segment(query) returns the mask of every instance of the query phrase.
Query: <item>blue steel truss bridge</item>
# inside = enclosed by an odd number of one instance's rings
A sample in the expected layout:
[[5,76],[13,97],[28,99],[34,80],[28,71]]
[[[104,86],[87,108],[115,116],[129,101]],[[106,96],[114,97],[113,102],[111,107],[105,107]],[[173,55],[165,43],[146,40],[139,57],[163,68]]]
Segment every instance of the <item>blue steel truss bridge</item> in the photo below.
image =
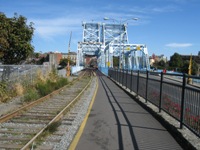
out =
[[97,61],[98,68],[102,68],[106,69],[110,68],[117,67],[113,65],[113,60],[114,58],[118,59],[118,64],[117,68],[121,69],[138,70],[148,70],[150,69],[149,58],[147,47],[145,44],[135,44],[129,43],[128,37],[127,24],[120,24],[112,23],[114,24],[108,23],[109,24],[103,23],[89,23],[83,22],[82,27],[83,25],[83,34],[82,41],[78,42],[77,61],[77,66],[86,66],[86,57],[95,57]]

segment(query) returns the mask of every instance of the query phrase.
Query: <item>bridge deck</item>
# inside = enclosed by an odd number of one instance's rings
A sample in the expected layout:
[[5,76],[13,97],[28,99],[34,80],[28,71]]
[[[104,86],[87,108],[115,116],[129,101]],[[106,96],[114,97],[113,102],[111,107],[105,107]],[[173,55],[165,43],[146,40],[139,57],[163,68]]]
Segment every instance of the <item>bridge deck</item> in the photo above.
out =
[[119,149],[121,150],[125,149],[132,150],[154,150],[161,149],[172,150],[170,149],[177,150],[182,149],[181,147],[164,127],[149,113],[144,109],[135,101],[130,97],[122,90],[110,80],[105,76],[98,74],[99,84],[99,88],[92,108],[82,135],[76,147],[76,150],[86,150],[90,149],[99,150],[103,149],[106,150],[115,150]]

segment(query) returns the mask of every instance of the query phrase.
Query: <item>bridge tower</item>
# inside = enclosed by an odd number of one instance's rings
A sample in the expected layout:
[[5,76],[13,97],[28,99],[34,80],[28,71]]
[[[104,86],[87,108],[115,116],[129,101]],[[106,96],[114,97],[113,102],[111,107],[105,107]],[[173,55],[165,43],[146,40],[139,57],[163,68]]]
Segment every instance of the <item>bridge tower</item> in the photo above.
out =
[[[120,62],[122,62],[122,60],[123,58],[119,56],[122,56],[122,51],[119,50],[122,49],[123,45],[128,43],[127,28],[126,24],[102,24],[103,28],[103,38],[104,48],[103,52],[105,56],[105,67],[113,67],[113,57],[120,57]],[[113,45],[116,45],[116,47],[113,47]],[[119,67],[121,67],[121,63],[120,65]]]
[[139,70],[143,69],[147,70],[150,69],[148,53],[147,46],[144,44],[130,44],[128,40],[127,24],[116,24],[94,23],[87,23],[83,22],[83,37],[81,42],[78,42],[77,65],[85,65],[84,58],[88,56],[92,57],[96,56],[98,64],[98,67],[102,68],[106,68],[113,67],[113,58],[115,57],[119,58],[119,64],[118,68],[124,69]]
[[101,24],[99,23],[87,23],[83,22],[82,27],[83,25],[83,34],[82,41],[80,42],[78,42],[77,63],[77,65],[85,65],[85,61],[84,58],[87,57],[94,57],[94,56],[98,57],[99,55],[99,51],[100,51],[102,47]]

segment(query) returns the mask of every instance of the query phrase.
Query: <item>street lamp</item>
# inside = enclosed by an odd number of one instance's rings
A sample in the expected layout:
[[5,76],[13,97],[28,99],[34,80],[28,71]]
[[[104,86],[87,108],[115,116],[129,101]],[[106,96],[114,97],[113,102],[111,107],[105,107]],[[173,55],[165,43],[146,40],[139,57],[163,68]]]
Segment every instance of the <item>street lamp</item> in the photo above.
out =
[[[104,20],[112,20],[118,22],[120,25],[120,40],[119,38],[120,42],[120,53],[119,68],[125,69],[124,68],[124,47],[123,50],[123,56],[122,58],[121,50],[121,46],[122,38],[121,33],[122,35],[121,31],[122,33],[121,29],[122,23],[123,23],[129,20],[135,20],[136,21],[140,18],[131,18],[123,20],[117,20],[112,18],[104,17]],[[122,62],[122,66],[121,68],[121,64]]]

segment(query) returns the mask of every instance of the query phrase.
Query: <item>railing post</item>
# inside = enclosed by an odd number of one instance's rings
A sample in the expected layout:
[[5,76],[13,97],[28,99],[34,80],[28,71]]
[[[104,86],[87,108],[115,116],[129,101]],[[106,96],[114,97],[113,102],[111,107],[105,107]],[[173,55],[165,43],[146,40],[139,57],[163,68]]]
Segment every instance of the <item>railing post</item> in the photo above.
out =
[[115,81],[117,81],[117,69],[115,69]]
[[120,81],[120,69],[118,69],[118,84]]
[[122,78],[122,71],[123,70],[119,69],[119,84],[121,84]]
[[112,74],[112,78],[115,79],[115,70],[112,68],[108,68],[111,70]]
[[137,78],[137,95],[138,97],[139,85],[139,77],[140,73],[138,69]]
[[117,69],[117,80],[119,84],[119,76],[120,78],[119,73],[119,69]]
[[149,75],[149,71],[147,69],[146,74],[146,94],[145,101],[147,104],[148,92],[148,83]]
[[124,70],[123,68],[122,77],[122,85],[123,87],[124,75]]
[[117,76],[116,72],[117,73],[116,69],[114,68],[113,67],[114,78],[115,76],[115,82],[116,80]]
[[116,80],[116,73],[115,69],[112,68],[113,79]]
[[163,77],[163,72],[161,72],[161,76],[160,87],[160,92],[159,105],[159,112],[161,112],[162,98],[162,91]]
[[126,90],[127,88],[127,84],[128,72],[128,68],[126,71]]
[[131,70],[131,75],[130,88],[130,93],[132,90],[132,82],[133,70]]
[[114,69],[115,75],[115,81],[117,81],[117,69]]
[[114,77],[114,72],[113,68],[108,68],[108,71],[111,71],[111,75],[113,79]]
[[183,79],[182,84],[183,82],[182,86],[182,90],[181,101],[181,108],[180,121],[180,128],[182,129],[183,128],[183,124],[184,110],[184,100],[185,92],[186,80],[186,76],[184,72],[183,77]]

